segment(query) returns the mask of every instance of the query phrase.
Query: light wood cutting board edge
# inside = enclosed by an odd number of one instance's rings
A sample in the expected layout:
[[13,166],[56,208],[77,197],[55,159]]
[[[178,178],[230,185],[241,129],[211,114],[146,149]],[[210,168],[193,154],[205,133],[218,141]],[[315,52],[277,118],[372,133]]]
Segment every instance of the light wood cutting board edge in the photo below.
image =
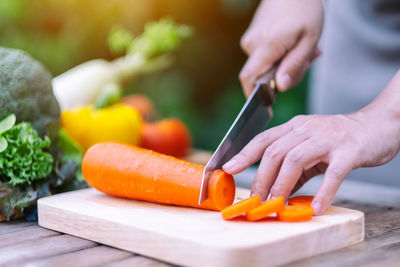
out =
[[[178,264],[194,266],[210,266],[209,259],[213,259],[212,266],[219,266],[223,265],[238,266],[249,264],[257,266],[273,265],[287,263],[302,258],[323,253],[329,251],[351,245],[362,241],[364,236],[364,216],[362,212],[337,207],[333,207],[327,213],[337,211],[344,212],[348,211],[355,214],[350,226],[345,227],[344,223],[335,225],[337,241],[318,246],[314,244],[320,240],[324,240],[325,236],[331,235],[332,229],[321,230],[312,234],[312,238],[308,236],[309,243],[302,242],[309,233],[301,234],[291,238],[281,239],[267,245],[247,246],[242,247],[234,246],[219,247],[212,244],[201,244],[182,239],[176,240],[167,235],[162,235],[141,230],[140,235],[131,238],[124,233],[132,232],[132,226],[118,224],[111,218],[105,218],[99,217],[95,225],[92,224],[92,217],[85,214],[80,214],[78,219],[76,212],[63,209],[53,205],[47,198],[39,200],[39,226],[62,232],[130,251]],[[238,189],[238,196],[242,195],[249,191]],[[275,247],[287,247],[291,253],[287,254],[288,249],[270,249]],[[273,259],[274,261],[265,262],[259,259]],[[118,242],[109,242],[117,238]],[[301,243],[300,247],[294,247]],[[323,215],[320,220],[324,220]],[[259,252],[263,254],[261,258]]]

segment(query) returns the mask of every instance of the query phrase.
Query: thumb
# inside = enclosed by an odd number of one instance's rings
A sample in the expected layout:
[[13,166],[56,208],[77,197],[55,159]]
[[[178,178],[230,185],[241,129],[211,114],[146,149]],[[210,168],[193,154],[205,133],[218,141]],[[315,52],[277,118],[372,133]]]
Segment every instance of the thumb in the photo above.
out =
[[284,58],[280,64],[278,68],[277,75],[277,83],[279,91],[285,91],[299,83],[302,79],[306,71],[314,59],[320,55],[320,51],[313,46],[307,39],[302,39]]

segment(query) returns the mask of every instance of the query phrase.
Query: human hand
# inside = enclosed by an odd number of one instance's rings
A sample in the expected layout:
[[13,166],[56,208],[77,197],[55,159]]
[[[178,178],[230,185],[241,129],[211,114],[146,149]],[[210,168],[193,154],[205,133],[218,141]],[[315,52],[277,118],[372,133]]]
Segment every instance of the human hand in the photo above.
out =
[[240,73],[240,78],[246,97],[250,96],[255,80],[260,76],[271,68],[275,63],[280,62],[276,75],[278,90],[284,91],[300,82],[309,66],[314,59],[319,56],[320,52],[316,47],[321,34],[323,21],[323,8],[321,0],[264,0],[260,5],[249,27],[241,39],[241,47],[246,52],[249,57],[246,63]]
[[320,173],[325,173],[323,181],[312,203],[315,215],[320,215],[329,207],[341,183],[351,170],[361,167],[369,167],[381,165],[391,160],[400,151],[400,87],[400,70],[382,93],[370,104],[361,110],[351,114],[341,115],[321,115],[297,116],[288,122],[260,133],[222,168],[228,173],[235,174],[240,172],[261,159],[252,188],[252,194],[259,194],[261,199],[266,199],[269,193],[272,197],[283,196],[287,199],[289,195],[298,189],[311,178]]

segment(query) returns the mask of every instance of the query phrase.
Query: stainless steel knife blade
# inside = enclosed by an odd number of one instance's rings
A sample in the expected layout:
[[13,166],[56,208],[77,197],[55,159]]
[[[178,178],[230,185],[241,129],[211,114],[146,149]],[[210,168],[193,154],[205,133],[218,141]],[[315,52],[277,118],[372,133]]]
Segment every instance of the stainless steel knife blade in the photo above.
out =
[[239,153],[244,146],[259,133],[263,130],[272,117],[272,112],[271,105],[274,103],[276,94],[276,88],[275,75],[276,69],[274,68],[261,76],[256,82],[254,89],[251,95],[247,100],[233,123],[224,138],[206,165],[204,169],[201,185],[199,200],[199,206],[207,197],[207,189],[210,176],[213,170],[219,169],[236,154]]

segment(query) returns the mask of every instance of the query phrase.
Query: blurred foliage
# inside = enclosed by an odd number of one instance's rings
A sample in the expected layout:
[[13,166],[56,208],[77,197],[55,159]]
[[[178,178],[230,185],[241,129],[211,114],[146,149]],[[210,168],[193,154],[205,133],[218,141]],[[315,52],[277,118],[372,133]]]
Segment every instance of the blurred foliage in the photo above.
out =
[[[239,46],[240,37],[247,27],[258,4],[258,0],[193,0],[189,1],[175,0],[40,0],[0,0],[0,45],[25,50],[49,68],[53,75],[57,75],[78,64],[91,59],[98,58],[114,59],[132,43],[132,38],[126,33],[131,32],[136,36],[141,33],[146,22],[169,16],[179,23],[191,25],[195,31],[195,35],[183,44],[176,54],[176,61],[173,68],[159,73],[141,77],[127,86],[126,93],[144,93],[154,101],[161,117],[176,117],[182,119],[189,127],[193,135],[195,147],[214,150],[244,103],[244,98],[237,76],[246,59]],[[274,108],[274,118],[270,126],[276,125],[286,121],[295,115],[304,112],[306,81],[299,88],[279,95]],[[119,43],[120,47],[112,47],[112,53],[108,47],[107,36],[111,30],[115,31],[123,41]]]
[[143,33],[140,35],[135,37],[120,25],[113,26],[108,37],[107,42],[111,52],[118,54],[126,52],[132,54],[138,53],[147,58],[152,58],[167,53],[176,49],[180,46],[183,40],[193,35],[193,28],[187,25],[175,23],[173,19],[165,17],[159,20],[150,22],[145,25]]
[[107,41],[108,46],[111,52],[116,55],[125,53],[129,48],[134,40],[134,36],[127,30],[123,28],[120,24],[113,26],[110,31]]

